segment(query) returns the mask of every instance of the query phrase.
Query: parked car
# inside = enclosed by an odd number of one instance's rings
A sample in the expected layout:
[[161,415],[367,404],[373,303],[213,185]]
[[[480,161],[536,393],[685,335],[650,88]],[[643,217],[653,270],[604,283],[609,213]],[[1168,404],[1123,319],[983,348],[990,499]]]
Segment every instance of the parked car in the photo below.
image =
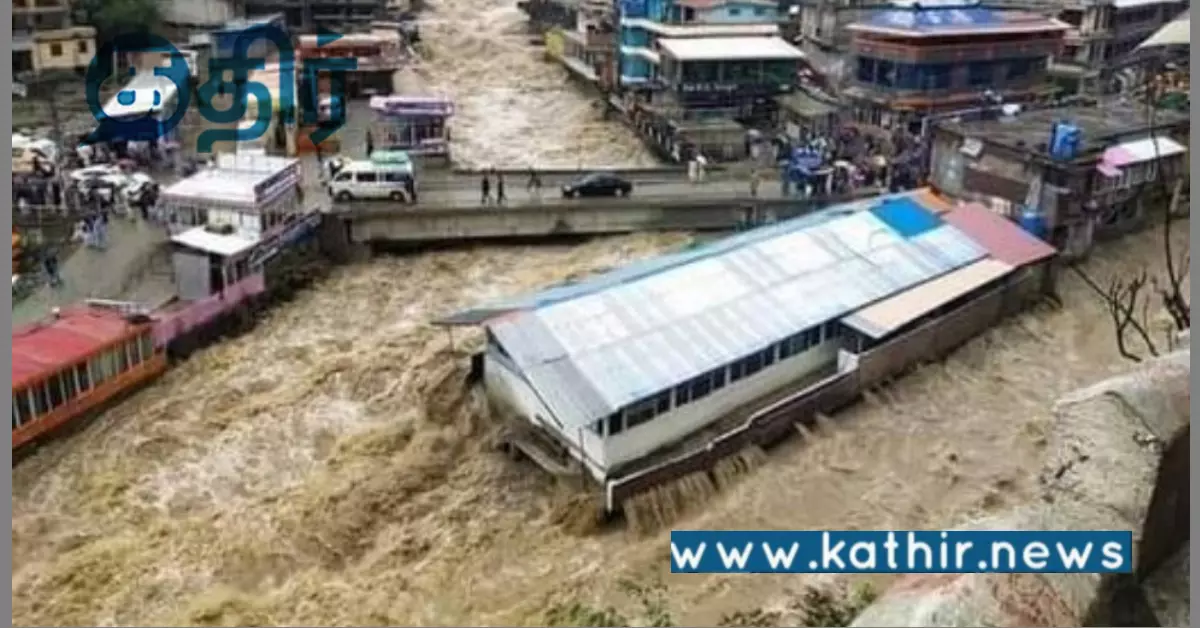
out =
[[608,173],[591,173],[563,186],[562,193],[565,198],[611,196],[627,196],[632,192],[633,184],[617,175]]

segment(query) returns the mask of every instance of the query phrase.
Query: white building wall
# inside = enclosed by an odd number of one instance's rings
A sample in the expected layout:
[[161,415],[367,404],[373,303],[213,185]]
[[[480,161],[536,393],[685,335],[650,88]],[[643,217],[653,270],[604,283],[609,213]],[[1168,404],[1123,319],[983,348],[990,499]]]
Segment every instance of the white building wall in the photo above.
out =
[[492,348],[485,353],[483,383],[487,394],[492,402],[536,425],[543,427],[551,433],[580,447],[590,460],[583,459],[573,451],[573,456],[585,465],[591,475],[599,481],[604,477],[605,455],[602,438],[586,427],[576,430],[571,434],[553,421],[553,415],[546,407],[532,388],[517,372],[511,362]]
[[183,25],[202,26],[216,26],[221,25],[233,19],[234,15],[232,3],[227,0],[171,0],[162,5],[163,18],[167,23]]
[[837,359],[838,339],[834,338],[731,384],[697,401],[686,404],[606,439],[604,460],[609,468],[638,459],[658,449],[680,441],[695,432],[738,409],[808,375],[821,368],[834,364]]

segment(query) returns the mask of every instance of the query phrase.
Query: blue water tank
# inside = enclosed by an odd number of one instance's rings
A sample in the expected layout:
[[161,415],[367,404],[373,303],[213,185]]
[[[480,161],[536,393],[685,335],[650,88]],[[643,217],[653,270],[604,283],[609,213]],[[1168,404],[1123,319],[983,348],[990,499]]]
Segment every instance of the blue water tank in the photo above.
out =
[[1018,219],[1018,223],[1021,228],[1027,232],[1042,240],[1046,239],[1048,233],[1048,229],[1046,221],[1043,215],[1039,212],[1035,210],[1027,208],[1020,215]]
[[1082,144],[1082,132],[1079,126],[1064,121],[1053,123],[1049,148],[1051,158],[1060,161],[1072,161],[1078,154]]

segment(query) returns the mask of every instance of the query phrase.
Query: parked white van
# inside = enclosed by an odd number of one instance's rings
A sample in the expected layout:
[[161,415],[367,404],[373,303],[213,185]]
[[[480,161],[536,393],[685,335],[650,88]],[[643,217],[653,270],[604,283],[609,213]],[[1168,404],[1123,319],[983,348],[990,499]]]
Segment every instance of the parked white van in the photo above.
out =
[[346,202],[357,200],[390,200],[400,202],[411,202],[415,192],[415,182],[411,165],[382,164],[370,161],[351,161],[334,175],[329,185],[329,194],[335,201]]

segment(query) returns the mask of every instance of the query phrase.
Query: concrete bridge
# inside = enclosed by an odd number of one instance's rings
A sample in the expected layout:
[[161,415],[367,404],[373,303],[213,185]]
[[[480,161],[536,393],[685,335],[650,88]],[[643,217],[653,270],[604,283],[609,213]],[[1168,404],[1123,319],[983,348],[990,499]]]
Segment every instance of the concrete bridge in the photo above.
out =
[[[560,190],[546,185],[540,198],[526,191],[524,184],[510,185],[506,205],[482,204],[477,182],[472,189],[452,188],[424,192],[416,205],[385,202],[335,204],[331,213],[346,222],[346,236],[352,243],[426,243],[443,241],[615,234],[646,231],[723,231],[795,217],[853,197],[784,197],[778,180],[763,181],[756,196],[751,195],[749,182],[735,179],[692,183],[685,181],[637,184],[629,198],[564,199]],[[860,197],[880,192],[872,188],[855,194]]]

